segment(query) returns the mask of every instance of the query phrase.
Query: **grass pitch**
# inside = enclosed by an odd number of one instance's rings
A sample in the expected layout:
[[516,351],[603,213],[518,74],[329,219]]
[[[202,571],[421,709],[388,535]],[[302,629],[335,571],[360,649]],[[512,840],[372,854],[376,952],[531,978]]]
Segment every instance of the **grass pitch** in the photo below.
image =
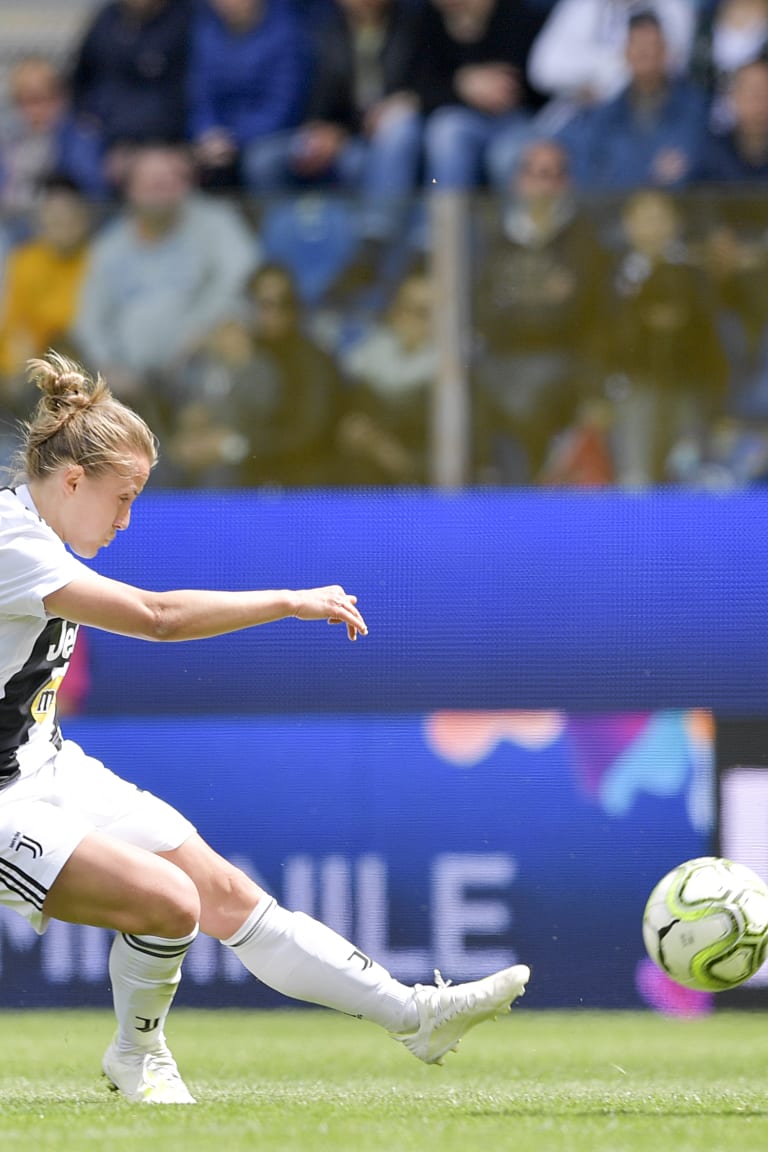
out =
[[196,1107],[131,1106],[108,1090],[99,1075],[100,1057],[113,1029],[110,1015],[99,1012],[9,1012],[0,1014],[0,1137],[5,1147],[76,1152],[157,1148],[167,1152],[425,1152],[495,1152],[508,1149],[520,1152],[697,1152],[704,1148],[725,1152],[768,1147],[768,1028],[763,1015],[722,1013],[699,1020],[671,1020],[649,1014],[551,1013],[514,1008],[511,1016],[473,1031],[443,1068],[422,1066],[374,1026],[322,1011],[248,1012],[174,1011],[167,1034],[182,1073],[199,1102]]

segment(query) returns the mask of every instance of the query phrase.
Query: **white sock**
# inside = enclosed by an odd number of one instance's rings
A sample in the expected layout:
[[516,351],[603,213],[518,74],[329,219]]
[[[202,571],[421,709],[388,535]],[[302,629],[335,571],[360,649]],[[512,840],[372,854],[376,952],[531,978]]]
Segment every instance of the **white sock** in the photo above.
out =
[[414,1031],[418,1025],[417,1011],[413,999],[413,989],[396,981],[386,970],[328,927],[300,912],[290,912],[272,900],[258,906],[235,934],[222,942],[231,948],[247,969],[265,984],[287,996],[332,1008],[354,1016],[370,1020],[393,1032]]
[[164,1024],[180,980],[182,960],[198,932],[196,928],[189,936],[174,940],[117,933],[114,939],[109,958],[109,967],[115,1011],[118,1023],[117,1047],[123,1050],[153,1050],[164,1038]]

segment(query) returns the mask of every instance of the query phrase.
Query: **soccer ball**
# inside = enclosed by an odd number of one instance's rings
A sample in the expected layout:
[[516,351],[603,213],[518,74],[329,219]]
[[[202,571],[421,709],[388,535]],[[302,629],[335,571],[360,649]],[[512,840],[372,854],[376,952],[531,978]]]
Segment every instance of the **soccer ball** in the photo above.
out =
[[644,944],[651,959],[676,982],[688,988],[713,992],[734,988],[754,975],[765,961],[768,944],[768,886],[748,867],[723,858],[701,857],[682,863],[663,877],[653,890],[646,904],[642,925]]

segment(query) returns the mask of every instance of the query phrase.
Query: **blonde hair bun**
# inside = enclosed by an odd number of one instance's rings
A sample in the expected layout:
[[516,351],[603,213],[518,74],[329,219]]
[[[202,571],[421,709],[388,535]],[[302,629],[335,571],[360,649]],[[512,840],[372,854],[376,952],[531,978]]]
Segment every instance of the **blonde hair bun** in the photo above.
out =
[[94,473],[129,467],[137,454],[145,457],[152,467],[157,460],[157,441],[143,419],[114,396],[101,375],[91,376],[76,362],[55,351],[49,351],[45,357],[28,360],[26,376],[42,394],[32,418],[24,423],[19,472],[28,479],[41,478],[70,463],[80,464],[86,471]]
[[61,415],[67,407],[72,412],[90,407],[95,400],[102,399],[109,395],[109,390],[100,375],[93,379],[88,376],[78,364],[57,352],[51,351],[46,357],[29,360],[27,366],[27,378],[44,394],[43,404]]

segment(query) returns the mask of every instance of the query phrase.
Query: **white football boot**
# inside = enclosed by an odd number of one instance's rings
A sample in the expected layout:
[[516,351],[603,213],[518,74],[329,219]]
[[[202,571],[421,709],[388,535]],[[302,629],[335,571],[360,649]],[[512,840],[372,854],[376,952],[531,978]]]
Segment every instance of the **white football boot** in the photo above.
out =
[[151,1052],[137,1051],[125,1052],[118,1050],[114,1039],[103,1057],[102,1068],[112,1088],[120,1091],[127,1100],[133,1103],[166,1104],[195,1104],[195,1100],[182,1080],[175,1062],[164,1040]]
[[473,1027],[486,1020],[492,1020],[510,1011],[511,1003],[523,994],[531,973],[526,965],[515,965],[476,981],[454,985],[443,980],[439,971],[435,969],[435,986],[414,985],[414,998],[418,1012],[419,1026],[416,1031],[408,1034],[390,1033],[394,1039],[401,1043],[416,1057],[429,1064],[442,1064],[444,1055],[450,1051],[456,1051],[462,1037]]

